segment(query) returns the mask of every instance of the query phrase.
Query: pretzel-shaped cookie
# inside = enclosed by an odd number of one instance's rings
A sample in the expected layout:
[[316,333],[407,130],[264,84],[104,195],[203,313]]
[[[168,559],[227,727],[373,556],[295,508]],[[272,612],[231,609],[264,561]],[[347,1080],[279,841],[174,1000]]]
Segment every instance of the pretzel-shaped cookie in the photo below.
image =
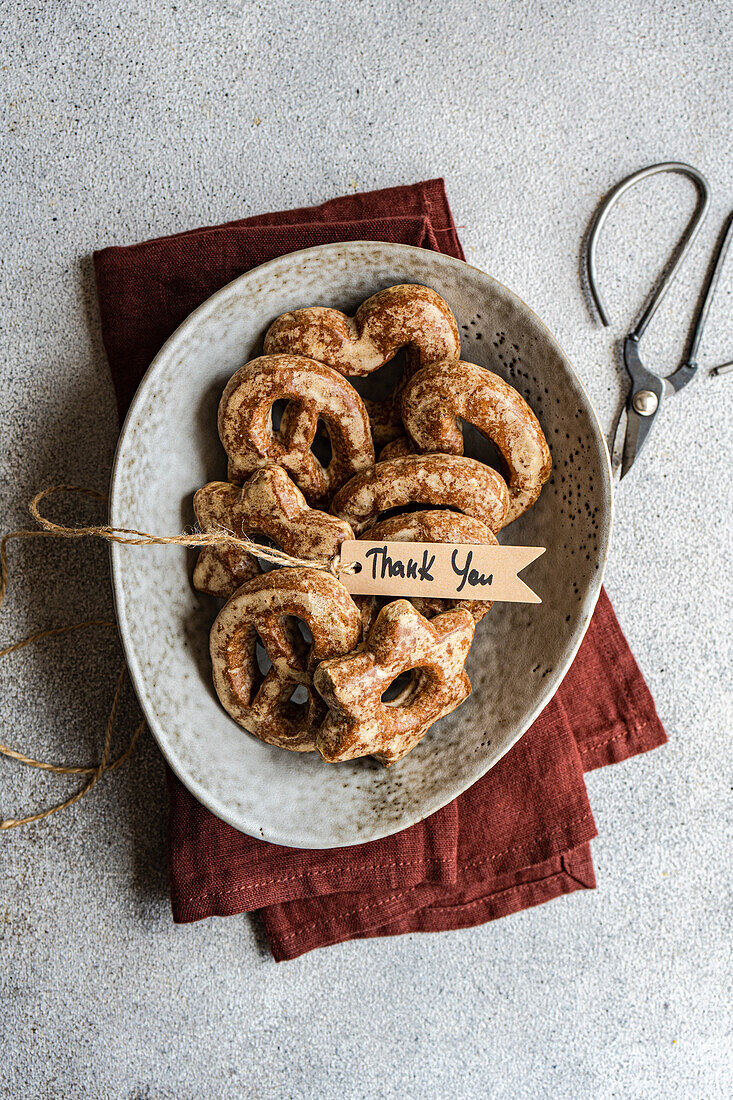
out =
[[[229,481],[242,481],[258,468],[272,462],[283,465],[311,504],[329,500],[337,489],[356,473],[374,464],[374,451],[368,417],[362,399],[341,374],[327,366],[296,355],[268,355],[250,361],[237,371],[226,386],[220,403],[218,417],[219,435],[229,458]],[[332,450],[330,462],[324,468],[311,449],[320,420],[326,427]],[[272,428],[272,406],[281,398],[289,401],[278,431]]]
[[499,530],[503,523],[508,501],[508,489],[502,477],[488,466],[471,458],[441,454],[411,455],[390,459],[358,474],[339,490],[332,503],[331,511],[349,522],[357,534],[364,532],[380,513],[398,507],[405,507],[414,503],[448,507],[480,520],[493,531]]
[[474,364],[447,360],[422,368],[406,385],[401,398],[402,418],[409,434],[419,451],[463,455],[463,437],[458,418],[468,421],[496,445],[508,468],[509,502],[504,525],[512,522],[535,503],[551,471],[551,456],[546,440],[536,416],[518,391],[494,373]]
[[[312,686],[312,671],[318,662],[347,653],[357,644],[362,630],[359,611],[341,582],[326,572],[312,569],[284,568],[258,576],[241,586],[221,610],[210,633],[210,650],[215,690],[223,706],[235,721],[264,742],[294,751],[313,751],[316,746],[315,736],[326,709]],[[259,669],[256,653],[258,635],[273,666],[263,677]],[[293,618],[303,619],[314,637],[309,650]],[[297,686],[304,685],[308,693],[308,704],[290,701]]]
[[[283,314],[272,323],[264,338],[265,354],[288,353],[303,355],[328,365],[348,377],[369,375],[392,359],[400,349],[405,348],[405,377],[409,377],[426,364],[446,358],[460,358],[460,335],[454,315],[443,298],[432,289],[416,284],[403,284],[384,289],[363,302],[353,318],[333,309],[322,307],[301,309]],[[384,443],[400,434],[399,407],[389,398],[383,403],[367,403],[375,444]]]
[[[394,516],[377,523],[359,537],[372,541],[424,542],[497,545],[497,538],[490,529],[478,519],[447,510],[417,512]],[[463,608],[470,613],[477,624],[492,608],[492,601],[482,600],[454,600],[431,597],[411,597],[410,602],[423,615],[429,619],[441,613],[457,608]],[[355,601],[361,612],[366,637],[385,599],[374,596],[355,596]]]
[[[348,655],[323,661],[315,670],[314,685],[329,706],[329,712],[317,735],[317,749],[328,763],[372,755],[386,765],[392,764],[406,755],[422,738],[433,723],[452,711],[470,695],[471,685],[464,668],[476,624],[465,609],[450,610],[428,622],[406,599],[389,603],[380,613],[367,641]],[[391,704],[382,700],[382,695],[397,676],[416,669],[411,692],[402,695]]]
[[[310,508],[303,495],[282,467],[270,465],[259,470],[242,486],[224,482],[212,482],[198,490],[194,497],[193,506],[200,528],[205,532],[217,529],[229,530],[240,536],[266,535],[288,554],[327,563],[337,553],[343,540],[355,537],[349,524],[329,514]],[[262,572],[256,557],[238,547],[225,545],[220,547],[206,547],[200,553],[193,575],[193,587],[226,600],[243,583]]]

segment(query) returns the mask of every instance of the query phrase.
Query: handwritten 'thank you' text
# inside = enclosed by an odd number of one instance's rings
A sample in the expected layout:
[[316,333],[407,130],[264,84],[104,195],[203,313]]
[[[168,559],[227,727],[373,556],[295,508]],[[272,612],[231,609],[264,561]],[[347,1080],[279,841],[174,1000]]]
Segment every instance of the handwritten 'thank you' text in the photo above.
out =
[[431,570],[435,562],[435,555],[431,555],[428,551],[424,551],[420,561],[409,557],[405,559],[390,557],[386,546],[371,548],[366,552],[365,557],[372,559],[372,579],[381,579],[398,577],[419,580],[423,582],[430,582],[434,580]]
[[[364,556],[371,561],[371,571],[372,579],[401,578],[418,580],[423,583],[429,583],[435,579],[432,572],[435,562],[435,555],[426,550],[419,559],[409,556],[402,558],[390,554],[386,545],[368,549]],[[461,592],[467,584],[471,588],[479,586],[490,586],[493,582],[493,574],[484,574],[472,567],[473,551],[469,550],[465,556],[456,548],[451,555],[451,567],[456,577],[460,578],[456,591]]]
[[484,586],[490,586],[493,582],[493,573],[486,575],[479,572],[475,569],[471,567],[473,559],[473,551],[469,551],[463,565],[458,563],[459,550],[455,549],[451,556],[451,566],[455,574],[461,578],[460,582],[457,587],[457,592],[461,592],[467,582],[469,587]]
[[544,553],[544,548],[476,543],[403,542],[387,540],[368,541],[368,536],[361,539],[344,540],[340,549],[340,562],[347,567],[339,573],[350,594],[398,598],[430,597],[439,599],[482,600],[528,603],[541,603],[540,597],[518,576],[519,572]]

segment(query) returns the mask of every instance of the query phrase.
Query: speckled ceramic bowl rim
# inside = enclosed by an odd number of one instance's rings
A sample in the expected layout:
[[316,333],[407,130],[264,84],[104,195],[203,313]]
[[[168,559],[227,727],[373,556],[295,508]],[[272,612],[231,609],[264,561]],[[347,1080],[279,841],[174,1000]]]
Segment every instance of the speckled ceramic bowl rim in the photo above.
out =
[[[612,472],[607,443],[588,394],[559,343],[533,310],[519,297],[481,269],[443,253],[435,253],[442,263],[457,269],[470,268],[514,298],[528,313],[560,355],[567,370],[585,400],[589,417],[603,461],[601,465],[605,477],[604,494],[608,501],[608,520],[599,549],[598,568],[585,600],[586,610],[574,644],[569,650],[564,665],[555,670],[537,704],[527,712],[514,737],[508,741],[503,750],[483,772],[478,771],[469,781],[442,800],[438,798],[421,812],[407,816],[397,824],[374,830],[369,839],[376,840],[408,828],[452,802],[490,770],[523,736],[556,692],[574,659],[585,635],[599,596],[609,552],[613,522],[614,497]],[[136,419],[138,406],[147,399],[147,390],[155,384],[156,367],[183,330],[203,319],[216,308],[219,298],[231,293],[232,286],[256,273],[265,278],[269,269],[276,270],[289,260],[317,253],[326,254],[349,248],[367,248],[376,244],[402,255],[419,253],[423,262],[430,251],[415,246],[357,240],[319,245],[280,256],[246,272],[221,288],[198,307],[177,327],[155,356],[142,379],[127,412],[117,443],[110,480],[110,524],[123,526],[126,518],[117,514],[116,503],[118,477],[127,427]],[[124,603],[120,565],[123,548],[112,543],[110,549],[114,601],[118,625],[130,676],[148,726],[172,770],[197,799],[218,817],[240,831],[247,832],[242,822],[205,787],[188,774],[177,768],[175,754],[169,748],[165,730],[158,720],[147,694],[146,686],[131,638]],[[285,839],[271,835],[263,838],[269,842],[296,846],[291,837]],[[328,847],[349,847],[358,842],[335,842]],[[253,828],[250,834],[263,840],[262,831]],[[299,845],[313,848],[317,845]]]

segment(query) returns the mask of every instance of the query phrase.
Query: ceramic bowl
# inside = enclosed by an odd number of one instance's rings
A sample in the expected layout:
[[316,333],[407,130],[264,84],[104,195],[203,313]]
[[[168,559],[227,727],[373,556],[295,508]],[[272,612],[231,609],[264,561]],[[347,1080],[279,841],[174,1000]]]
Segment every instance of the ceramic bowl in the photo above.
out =
[[389,770],[369,759],[329,766],[316,754],[294,754],[264,744],[238,727],[220,707],[211,683],[207,636],[218,606],[190,586],[195,552],[170,546],[112,547],[113,580],[119,627],[134,684],[149,725],[172,769],[199,800],[238,830],[271,842],[308,849],[351,845],[400,831],[451,801],[490,769],[520,738],[556,691],[582,640],[599,593],[611,528],[611,478],[606,445],[587,395],[561,348],[529,307],[490,276],[454,258],[418,248],[372,241],[326,245],[283,256],[243,275],[209,299],[182,324],[156,356],[133,401],[119,441],[111,487],[111,523],[163,534],[177,533],[193,522],[192,495],[201,484],[224,477],[225,461],[216,430],[216,408],[225,383],[240,365],[260,352],[263,334],[272,320],[286,310],[317,304],[353,312],[360,302],[383,287],[412,282],[431,286],[449,302],[461,329],[463,358],[495,370],[521,391],[539,417],[552,451],[554,470],[537,504],[502,534],[503,542],[546,546],[548,551],[523,574],[543,604],[496,604],[478,627],[467,667],[474,688],[470,700],[435,725],[412,753]]

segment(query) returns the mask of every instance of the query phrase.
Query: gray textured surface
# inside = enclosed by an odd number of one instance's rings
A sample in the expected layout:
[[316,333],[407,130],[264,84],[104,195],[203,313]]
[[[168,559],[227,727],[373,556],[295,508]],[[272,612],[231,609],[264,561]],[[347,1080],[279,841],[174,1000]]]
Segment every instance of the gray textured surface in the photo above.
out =
[[[599,889],[467,932],[343,945],[276,967],[249,917],[173,928],[165,896],[163,769],[148,740],[132,766],[64,816],[0,839],[0,1080],[8,1097],[304,1097],[554,1097],[728,1097],[731,1093],[730,551],[733,382],[703,373],[688,393],[669,403],[643,464],[620,491],[608,589],[658,702],[671,742],[663,750],[588,777],[600,837],[593,844]],[[565,346],[609,428],[622,392],[614,344],[692,202],[682,180],[653,181],[625,201],[606,237],[601,272],[617,324],[607,333],[590,320],[577,279],[580,241],[598,199],[619,177],[659,158],[689,159],[706,172],[714,189],[711,213],[682,278],[662,309],[644,348],[651,365],[675,364],[713,241],[732,204],[731,17],[723,3],[503,4],[439,2],[412,9],[398,3],[114,4],[69,3],[0,3],[3,128],[2,412],[0,507],[4,529],[23,521],[23,503],[39,483],[58,478],[104,487],[117,432],[111,390],[99,338],[89,257],[95,247],[443,173],[468,256],[529,301]],[[119,655],[111,638],[101,637],[18,655],[0,668],[3,738],[47,756],[94,756]],[[104,547],[38,544],[11,549],[17,577],[2,616],[1,638],[111,608]],[[0,794],[5,815],[56,796],[57,783],[2,764]],[[702,351],[706,367],[733,355],[730,267]]]

